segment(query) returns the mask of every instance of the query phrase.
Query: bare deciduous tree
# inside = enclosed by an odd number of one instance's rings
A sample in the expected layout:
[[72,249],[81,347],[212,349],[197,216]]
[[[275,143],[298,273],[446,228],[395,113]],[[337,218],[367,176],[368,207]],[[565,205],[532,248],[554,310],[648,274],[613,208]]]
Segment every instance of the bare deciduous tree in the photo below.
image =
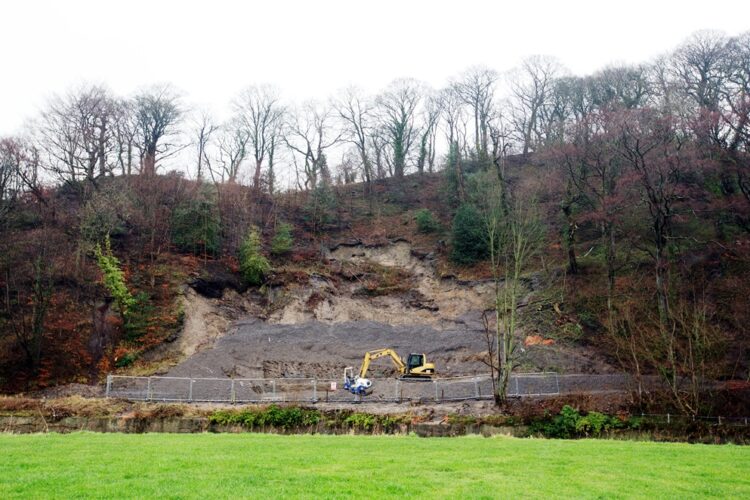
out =
[[131,175],[136,164],[136,153],[138,138],[138,126],[135,113],[135,104],[133,100],[127,99],[118,99],[115,103],[114,135],[116,162],[120,167],[122,175]]
[[667,325],[670,314],[669,300],[670,294],[670,271],[669,244],[671,240],[676,206],[684,196],[685,184],[681,181],[695,162],[690,159],[692,151],[684,135],[677,132],[675,118],[670,116],[666,117],[651,109],[622,111],[614,116],[613,125],[616,135],[614,146],[628,168],[635,174],[633,179],[640,190],[647,207],[650,218],[652,248],[647,250],[651,254],[654,264],[655,286],[659,316],[663,325]]
[[721,126],[719,116],[720,100],[725,87],[726,77],[727,39],[722,33],[711,31],[700,31],[695,33],[674,52],[670,60],[670,75],[677,83],[678,92],[686,101],[685,117],[690,116],[697,117],[700,127],[695,131],[704,147],[720,142]]
[[595,74],[588,79],[594,103],[601,108],[605,106],[616,106],[631,109],[643,106],[646,102],[652,90],[647,73],[647,67],[640,65],[634,66],[611,66]]
[[248,129],[238,123],[236,117],[223,125],[217,140],[219,153],[218,160],[218,164],[220,168],[218,172],[218,179],[216,178],[217,174],[213,168],[210,171],[215,183],[216,181],[235,183],[239,174],[241,165],[246,158],[248,153],[247,149],[250,138]]
[[335,108],[344,125],[344,133],[343,138],[355,146],[360,158],[365,183],[369,186],[374,176],[373,168],[369,153],[372,130],[374,119],[374,106],[370,101],[362,96],[360,91],[352,86],[342,92],[340,96],[335,102]]
[[511,124],[506,118],[502,110],[497,108],[488,124],[490,138],[492,145],[491,159],[495,169],[499,183],[501,207],[505,213],[509,213],[509,185],[507,173],[506,174],[507,157],[513,146]]
[[325,151],[341,141],[341,133],[331,129],[334,114],[331,108],[314,102],[308,102],[290,116],[290,120],[285,128],[284,141],[294,154],[299,155],[299,163],[294,163],[299,171],[300,163],[304,177],[303,187],[307,190],[316,188],[320,180],[330,180],[331,174],[328,168]]
[[403,177],[406,169],[406,162],[416,137],[415,119],[418,107],[423,96],[423,86],[414,79],[400,79],[391,83],[383,94],[378,97],[377,101],[382,125],[387,134],[392,155],[393,175],[398,178]]
[[494,105],[495,84],[498,79],[497,71],[481,66],[477,66],[468,69],[456,80],[452,83],[451,88],[462,101],[471,108],[474,122],[474,132],[475,138],[474,143],[475,153],[480,162],[487,162],[489,158],[489,125]]
[[440,116],[440,102],[437,96],[431,95],[425,99],[425,105],[421,114],[421,121],[419,129],[419,141],[418,154],[416,162],[417,170],[420,174],[424,172],[426,164],[429,172],[433,172],[436,152],[435,147],[437,127]]
[[20,173],[24,159],[23,147],[17,139],[11,138],[0,139],[0,230],[4,225],[6,215],[11,211],[18,198],[22,193],[24,184]]
[[680,87],[694,102],[698,107],[716,110],[718,106],[721,91],[725,78],[723,67],[726,54],[726,38],[722,33],[711,31],[700,31],[695,33],[674,52],[671,59],[671,68],[672,76],[680,83]]
[[200,181],[203,177],[204,168],[210,171],[210,158],[208,152],[209,145],[212,137],[218,128],[214,123],[209,113],[205,111],[201,111],[193,120],[193,136],[195,141],[196,153],[196,178]]
[[250,149],[255,163],[253,175],[253,188],[258,192],[261,188],[262,170],[269,153],[271,146],[277,144],[280,131],[279,125],[283,118],[284,110],[280,102],[278,90],[274,87],[266,85],[248,87],[238,96],[233,105],[236,117],[236,124],[244,128],[244,133],[249,138],[246,144]]
[[180,145],[170,140],[176,138],[179,132],[178,126],[183,116],[183,112],[177,92],[169,85],[151,87],[136,95],[134,99],[134,110],[136,123],[138,131],[138,141],[137,146],[140,152],[141,164],[140,173],[144,175],[155,175],[158,161],[174,154],[184,148],[184,145]]
[[556,77],[561,73],[562,68],[556,59],[546,56],[533,56],[523,61],[519,69],[512,74],[510,80],[510,85],[513,98],[512,103],[512,114],[514,125],[522,140],[524,156],[533,150],[541,141],[543,133],[540,128],[541,118],[552,94]]
[[454,170],[458,198],[462,201],[465,200],[466,196],[462,163],[462,155],[465,150],[466,136],[466,119],[463,100],[450,88],[441,90],[438,96],[444,129],[445,138],[448,144],[449,149],[447,159],[447,168]]
[[114,147],[114,139],[115,103],[108,90],[101,86],[89,85],[75,89],[62,96],[58,95],[53,97],[42,114],[39,130],[42,145],[47,157],[46,166],[56,177],[65,182],[75,182],[81,180],[92,181],[111,172],[110,154]]
[[746,157],[750,152],[750,32],[746,32],[728,41],[727,52],[728,56],[725,60],[725,72],[728,83],[723,90],[723,97],[727,109],[722,114],[722,122],[727,132],[722,138],[721,146],[726,155],[726,161],[729,165],[738,186],[746,201],[750,204],[750,163]]

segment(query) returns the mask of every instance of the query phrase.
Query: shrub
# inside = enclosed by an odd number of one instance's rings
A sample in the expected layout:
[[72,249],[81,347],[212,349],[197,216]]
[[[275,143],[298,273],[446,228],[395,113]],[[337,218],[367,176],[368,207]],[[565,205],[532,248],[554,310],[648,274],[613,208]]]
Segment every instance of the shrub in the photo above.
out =
[[128,352],[116,359],[115,364],[116,367],[121,368],[126,367],[132,365],[136,361],[138,357],[137,353],[133,352]]
[[252,227],[240,248],[240,271],[243,278],[248,284],[256,286],[262,284],[265,276],[270,270],[270,265],[268,261],[261,253],[261,245],[260,234],[257,228]]
[[350,427],[357,429],[366,430],[368,431],[373,429],[376,423],[376,418],[374,415],[362,413],[353,413],[344,420],[344,424]]
[[292,225],[287,223],[280,223],[277,227],[271,243],[271,253],[274,255],[281,255],[289,253],[291,250],[293,245],[292,230]]
[[183,203],[176,207],[172,216],[172,242],[180,251],[193,253],[197,255],[216,255],[219,249],[220,239],[220,219],[217,205],[213,195],[209,190],[205,189],[196,198]]
[[475,207],[469,204],[464,204],[457,211],[453,219],[452,238],[452,247],[451,260],[459,264],[468,265],[472,264],[487,257],[488,253],[488,246],[485,228],[483,227],[481,216]]
[[[598,412],[590,412],[583,416],[575,409],[565,404],[558,415],[532,423],[529,430],[533,434],[540,434],[548,438],[554,438],[567,439],[581,437],[595,437],[611,430],[625,427],[626,423],[616,417],[609,416]],[[639,424],[634,422],[635,427]]]
[[155,313],[155,308],[150,300],[150,296],[145,292],[139,292],[134,296],[124,326],[126,340],[133,342],[144,336],[147,332]]
[[337,201],[335,195],[330,187],[325,183],[321,183],[321,185],[313,190],[309,195],[307,202],[303,208],[304,215],[313,232],[319,232],[323,229],[325,225],[330,224],[333,220],[332,214],[336,213],[337,205]]
[[438,220],[434,216],[430,210],[423,208],[416,212],[415,216],[418,232],[423,233],[430,233],[438,231],[440,227]]
[[238,411],[224,410],[217,410],[208,417],[210,422],[221,425],[240,425],[249,429],[260,427],[272,427],[287,430],[302,427],[316,426],[321,419],[320,411],[293,407],[282,408],[276,405],[272,405],[264,409],[251,409]]
[[126,286],[123,272],[120,268],[120,261],[112,254],[109,236],[105,237],[105,247],[103,251],[100,244],[97,244],[94,251],[98,266],[102,274],[102,283],[114,299],[117,306],[123,319],[127,318],[131,307],[135,304],[135,300]]

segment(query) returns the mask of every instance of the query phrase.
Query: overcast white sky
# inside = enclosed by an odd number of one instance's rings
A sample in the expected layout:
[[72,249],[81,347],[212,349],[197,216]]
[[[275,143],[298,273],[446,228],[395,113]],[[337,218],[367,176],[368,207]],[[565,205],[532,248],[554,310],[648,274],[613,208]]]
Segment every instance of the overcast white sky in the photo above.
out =
[[616,1],[540,0],[511,2],[467,0],[446,1],[386,0],[268,0],[264,2],[216,0],[190,1],[127,0],[105,1],[6,0],[0,3],[0,135],[19,131],[25,120],[35,115],[50,95],[85,81],[108,84],[117,94],[126,95],[147,84],[170,81],[185,93],[186,101],[212,109],[219,115],[238,89],[253,83],[275,83],[289,100],[322,99],[350,83],[375,92],[396,77],[413,76],[439,88],[451,76],[474,64],[484,64],[501,71],[509,69],[531,53],[556,55],[574,73],[587,73],[614,62],[641,62],[670,49],[697,29],[720,29],[731,35],[750,29],[750,1],[695,2],[691,1],[626,0]]

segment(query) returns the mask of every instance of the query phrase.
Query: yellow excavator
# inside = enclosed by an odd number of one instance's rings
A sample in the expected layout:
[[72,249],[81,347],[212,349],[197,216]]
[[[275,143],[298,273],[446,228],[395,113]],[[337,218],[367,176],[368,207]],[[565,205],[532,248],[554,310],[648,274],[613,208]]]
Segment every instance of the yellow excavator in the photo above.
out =
[[424,380],[428,380],[435,375],[435,365],[427,361],[425,354],[411,353],[406,359],[406,363],[392,348],[383,348],[365,353],[358,375],[354,375],[353,367],[346,367],[344,375],[344,388],[356,395],[369,395],[372,391],[372,381],[366,377],[371,361],[387,356],[391,358],[399,373],[401,379]]

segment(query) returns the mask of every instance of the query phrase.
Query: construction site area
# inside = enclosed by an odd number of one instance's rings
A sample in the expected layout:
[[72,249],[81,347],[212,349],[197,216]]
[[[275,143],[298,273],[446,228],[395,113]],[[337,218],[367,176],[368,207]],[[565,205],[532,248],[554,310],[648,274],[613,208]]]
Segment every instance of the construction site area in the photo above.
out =
[[[170,366],[147,377],[120,373],[107,377],[105,396],[147,401],[234,403],[300,402],[439,403],[473,400],[492,400],[495,387],[488,364],[488,341],[495,335],[492,311],[493,284],[490,280],[466,281],[438,274],[433,256],[414,249],[410,243],[400,240],[381,245],[366,245],[356,242],[332,245],[324,250],[326,262],[338,275],[312,275],[307,282],[289,282],[269,289],[265,298],[239,294],[230,287],[205,294],[212,277],[194,280],[183,294],[185,324],[178,338],[149,354],[155,362],[161,357],[179,360]],[[518,366],[509,380],[508,397],[540,397],[564,394],[622,392],[631,390],[635,381],[584,349],[530,333],[518,336]],[[394,293],[371,295],[362,293],[363,282],[357,276],[376,267],[380,273],[397,273],[406,286]],[[537,284],[534,277],[525,283],[530,297]]]

